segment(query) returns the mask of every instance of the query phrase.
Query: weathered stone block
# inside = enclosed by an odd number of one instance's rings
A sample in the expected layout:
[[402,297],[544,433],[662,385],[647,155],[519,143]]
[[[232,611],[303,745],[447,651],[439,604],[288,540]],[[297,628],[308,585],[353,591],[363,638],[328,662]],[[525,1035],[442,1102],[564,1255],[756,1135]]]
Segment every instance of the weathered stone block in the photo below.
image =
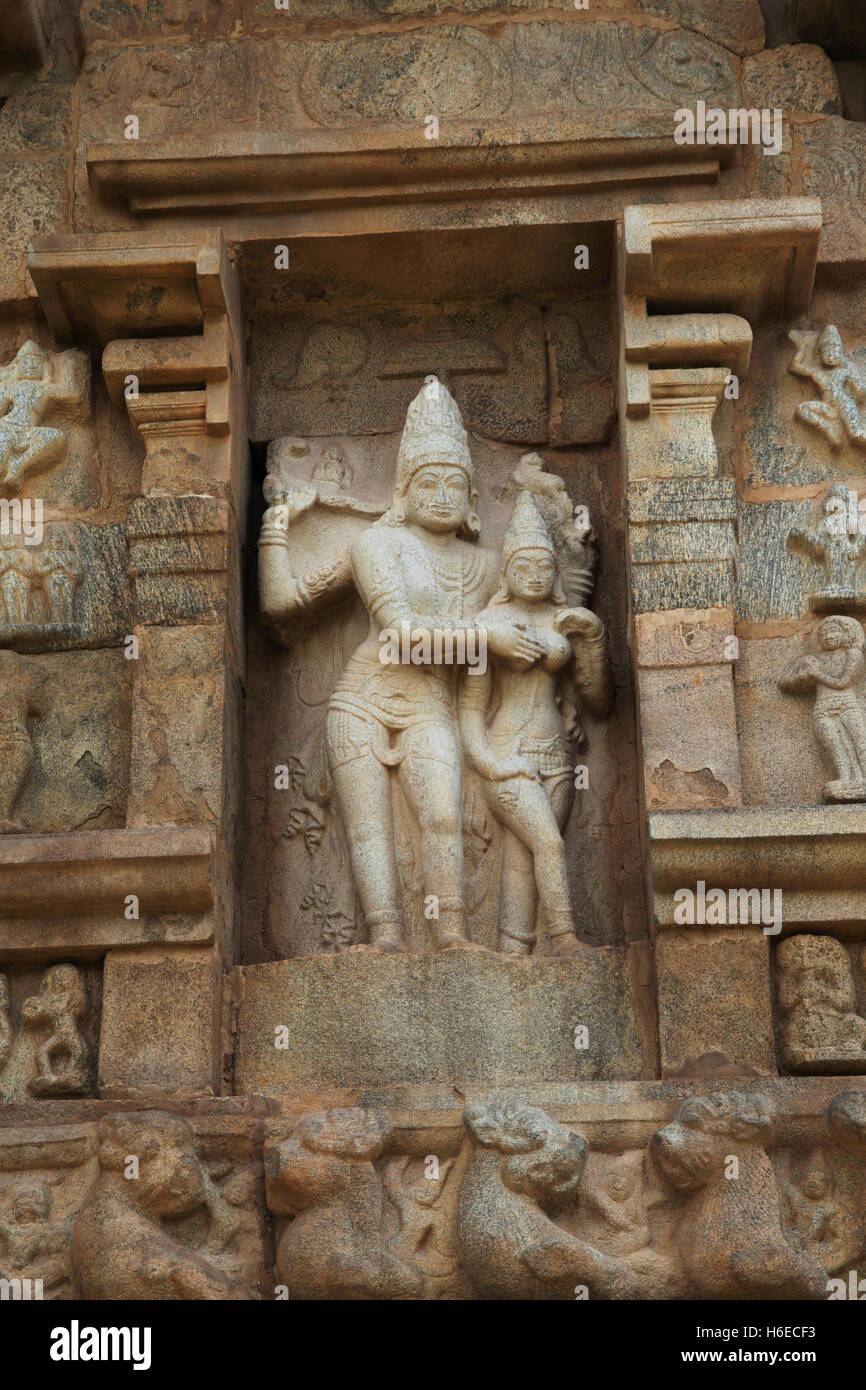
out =
[[207,948],[197,951],[167,953],[158,948],[109,951],[105,958],[98,1083],[100,1096],[112,1098],[201,1095],[213,1094],[217,1087],[220,1068],[219,1045],[219,986],[213,953]]
[[655,938],[662,1076],[669,1077],[708,1077],[729,1078],[776,1074],[776,1066],[771,1006],[768,937],[752,929],[716,930],[692,928],[683,931],[663,930]]
[[[576,1079],[610,1079],[638,1073],[642,1067],[624,951],[603,947],[570,961],[512,960],[473,951],[451,950],[427,957],[409,956],[383,959],[365,951],[326,955],[241,968],[237,981],[240,992],[237,1083],[242,1091],[323,1091],[362,1095],[409,1083],[496,1084],[509,1079],[520,1085],[555,1074]],[[576,1029],[587,1028],[586,1048],[576,1044]]]

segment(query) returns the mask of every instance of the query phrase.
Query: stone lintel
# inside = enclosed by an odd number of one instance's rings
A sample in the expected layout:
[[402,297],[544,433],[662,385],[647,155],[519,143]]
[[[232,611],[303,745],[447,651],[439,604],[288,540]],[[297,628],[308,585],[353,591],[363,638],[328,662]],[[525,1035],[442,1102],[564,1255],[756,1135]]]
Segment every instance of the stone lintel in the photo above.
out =
[[292,132],[290,148],[285,133],[221,134],[219,138],[173,144],[117,142],[89,147],[86,162],[92,183],[105,200],[125,202],[135,214],[302,212],[327,217],[342,207],[357,211],[390,203],[415,204],[467,199],[529,197],[682,179],[717,180],[720,165],[733,162],[734,149],[676,144],[668,117],[652,113],[581,121],[572,114],[528,117],[516,123],[505,118],[472,125],[443,118],[436,141],[427,139],[421,123],[380,124],[359,130],[309,130]]
[[204,912],[213,905],[213,838],[207,826],[83,831],[0,837],[0,914],[6,947],[11,919],[31,917],[61,918],[97,912],[115,915],[132,932],[123,941],[133,945],[137,934],[135,921],[124,921],[124,899],[132,893],[139,898],[142,919],[147,912]]
[[[674,926],[674,892],[682,887],[694,890],[700,880],[707,888],[782,889],[783,932],[790,926],[822,925],[838,934],[861,931],[866,914],[866,806],[830,806],[822,807],[712,809],[697,811],[660,811],[649,814],[649,847],[656,924]],[[744,931],[762,931],[762,925],[742,925]]]

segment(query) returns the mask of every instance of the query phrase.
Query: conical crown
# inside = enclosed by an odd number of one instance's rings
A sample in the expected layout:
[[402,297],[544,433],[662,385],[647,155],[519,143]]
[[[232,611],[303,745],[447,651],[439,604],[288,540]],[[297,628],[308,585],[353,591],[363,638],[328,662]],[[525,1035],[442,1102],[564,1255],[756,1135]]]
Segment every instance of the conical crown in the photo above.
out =
[[409,406],[398,454],[396,484],[399,489],[405,490],[414,474],[420,469],[431,464],[447,464],[460,468],[467,476],[471,487],[474,483],[474,475],[467,437],[457,405],[450,393],[435,376],[430,376]]
[[506,567],[515,554],[521,551],[530,549],[547,551],[555,561],[556,555],[548,528],[531,492],[525,489],[518,495],[503,541],[503,567]]

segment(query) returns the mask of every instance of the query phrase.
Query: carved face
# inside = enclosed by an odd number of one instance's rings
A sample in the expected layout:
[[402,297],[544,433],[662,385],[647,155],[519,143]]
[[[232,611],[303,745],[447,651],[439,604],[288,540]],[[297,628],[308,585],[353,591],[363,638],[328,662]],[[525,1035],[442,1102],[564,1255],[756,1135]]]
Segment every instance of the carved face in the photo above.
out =
[[141,1204],[159,1216],[166,1218],[188,1215],[202,1203],[204,1195],[201,1167],[194,1151],[181,1136],[161,1134],[158,1150],[141,1162],[139,1178],[129,1180],[130,1186],[136,1189]]
[[502,1176],[506,1186],[513,1191],[530,1197],[546,1208],[560,1205],[577,1190],[582,1175],[586,1157],[586,1143],[580,1136],[559,1125],[551,1125],[541,1146],[529,1152],[510,1155],[503,1161]]
[[841,338],[836,328],[830,328],[821,336],[820,345],[820,355],[825,366],[832,367],[840,365],[844,356],[844,350]]
[[534,549],[520,550],[509,560],[506,570],[506,583],[511,596],[530,602],[541,602],[550,596],[555,582],[556,568],[554,560],[546,550]]
[[432,465],[420,469],[411,479],[405,497],[405,508],[406,520],[434,532],[444,533],[458,531],[468,515],[470,498],[468,479],[462,470],[449,465]]
[[835,650],[846,647],[848,643],[847,635],[842,627],[838,623],[825,621],[820,626],[818,635],[821,647],[825,650]]
[[707,1132],[698,1121],[674,1121],[660,1129],[652,1136],[650,1151],[665,1181],[677,1191],[697,1190],[718,1178],[724,1173],[725,1154],[730,1151],[731,1140],[719,1134]]

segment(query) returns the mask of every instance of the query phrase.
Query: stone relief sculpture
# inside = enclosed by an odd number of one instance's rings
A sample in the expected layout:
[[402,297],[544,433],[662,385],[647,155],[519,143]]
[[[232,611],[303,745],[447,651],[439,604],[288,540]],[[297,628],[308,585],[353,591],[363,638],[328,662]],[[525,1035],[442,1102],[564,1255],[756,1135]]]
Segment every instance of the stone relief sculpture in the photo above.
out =
[[777,950],[778,973],[777,990],[781,1020],[780,1035],[782,1059],[788,1070],[798,1072],[856,1073],[866,1069],[866,1019],[859,1016],[851,960],[843,944],[833,937],[802,934],[790,937],[780,943]]
[[[72,1264],[80,1296],[86,1299],[164,1300],[168,1299],[243,1300],[251,1296],[247,1289],[233,1282],[214,1259],[178,1237],[177,1222],[207,1207],[208,1197],[205,1171],[196,1153],[191,1125],[176,1115],[154,1111],[111,1115],[99,1122],[98,1174],[76,1218],[72,1238]],[[137,1177],[131,1178],[130,1161],[136,1164]],[[206,1245],[207,1235],[198,1244]]]
[[392,1127],[385,1112],[349,1108],[307,1113],[289,1138],[266,1147],[265,1159],[268,1205],[276,1215],[293,1218],[279,1239],[276,1261],[278,1280],[288,1288],[289,1298],[326,1299],[410,1299],[424,1296],[424,1277],[390,1248],[385,1233],[385,1189],[374,1162],[382,1156]]
[[35,756],[27,725],[29,718],[44,715],[47,711],[43,695],[45,676],[34,669],[27,659],[11,652],[0,651],[0,755],[0,833],[15,833],[25,828],[13,814],[34,764]]
[[87,1013],[87,999],[82,972],[75,965],[61,964],[50,967],[42,977],[38,993],[25,1001],[22,1011],[22,1024],[24,1028],[47,1035],[38,1044],[36,1055],[38,1074],[29,1081],[29,1090],[36,1096],[74,1095],[87,1088],[88,1049],[77,1027]]
[[[686,1272],[702,1298],[807,1299],[825,1297],[826,1275],[817,1260],[794,1247],[783,1230],[779,1193],[767,1147],[771,1139],[774,1116],[772,1105],[760,1096],[717,1093],[684,1101],[673,1121],[654,1133],[649,1149],[661,1177],[681,1205],[677,1242]],[[731,1180],[731,1160],[737,1163],[737,1181]]]
[[0,613],[0,635],[4,627],[9,627],[12,639],[19,637],[21,629],[30,629],[35,637],[44,637],[51,631],[73,628],[76,622],[77,595],[84,578],[84,569],[70,536],[64,528],[57,526],[47,528],[40,547],[29,547],[12,534],[0,533],[0,592],[5,610],[5,623]]
[[833,449],[837,451],[846,441],[858,449],[866,449],[866,382],[852,358],[845,350],[840,333],[835,325],[829,323],[819,332],[791,331],[789,337],[797,349],[789,371],[808,378],[819,388],[821,399],[803,402],[795,409],[796,416],[825,435]]
[[[591,594],[596,558],[590,527],[577,527],[562,480],[546,474],[538,456],[527,455],[513,474],[513,486],[527,490],[519,509],[535,508],[536,531],[522,550],[552,571],[546,586],[515,577],[527,558],[509,549],[499,599],[500,563],[495,551],[480,548],[474,465],[459,412],[448,390],[431,376],[410,405],[400,444],[391,506],[372,523],[348,533],[333,516],[334,554],[324,562],[297,563],[324,550],[305,543],[296,559],[289,533],[314,508],[364,519],[362,506],[341,492],[345,467],[325,478],[321,463],[310,480],[272,491],[259,538],[262,612],[281,640],[291,643],[293,623],[358,595],[367,631],[348,656],[326,699],[323,759],[312,747],[300,755],[296,776],[305,791],[286,828],[287,837],[302,833],[314,852],[331,832],[325,823],[336,809],[345,845],[336,855],[359,898],[366,940],[359,943],[353,910],[328,892],[322,875],[300,896],[319,921],[319,950],[332,951],[361,943],[376,951],[399,952],[418,942],[434,949],[472,946],[467,910],[491,840],[490,811],[510,837],[510,868],[499,889],[509,915],[497,940],[500,948],[525,953],[535,943],[536,877],[545,885],[546,932],[560,955],[578,951],[560,831],[571,808],[574,772],[569,738],[580,740],[577,705],[604,716],[613,705],[610,666],[601,622],[582,605]],[[501,693],[505,670],[508,700],[487,728],[487,705]],[[490,769],[505,758],[503,787],[491,787]],[[483,670],[495,662],[499,677],[494,690]],[[486,739],[503,743],[493,759]],[[532,846],[542,854],[534,877]],[[417,904],[435,905],[420,915]]]
[[824,785],[824,800],[835,802],[866,801],[866,721],[861,696],[866,638],[862,625],[856,618],[844,615],[832,615],[819,622],[816,635],[819,646],[818,653],[798,658],[788,666],[778,683],[781,690],[793,694],[813,693],[813,726],[816,738],[835,772],[835,777]]
[[787,541],[792,548],[801,550],[821,564],[825,572],[826,585],[811,596],[811,606],[816,611],[855,611],[866,607],[866,592],[858,587],[858,569],[866,555],[866,533],[863,529],[856,496],[844,483],[834,483],[824,498],[822,504],[822,516],[815,528],[792,528]]
[[19,350],[12,362],[0,368],[0,488],[12,492],[17,491],[26,475],[52,467],[64,454],[67,444],[66,431],[43,423],[46,416],[52,413],[67,417],[81,406],[86,399],[88,386],[88,362],[84,353],[73,349],[60,353],[49,352],[29,340]]
[[552,1120],[545,1112],[517,1100],[495,1098],[466,1107],[463,1120],[473,1141],[474,1149],[461,1184],[457,1216],[458,1234],[464,1269],[480,1296],[495,1299],[574,1299],[581,1285],[592,1298],[634,1298],[638,1285],[626,1263],[601,1252],[567,1232],[553,1218],[577,1193],[586,1160],[586,1140]]
[[85,1095],[90,1091],[94,1081],[90,1037],[91,1008],[84,969],[74,964],[65,962],[49,966],[42,972],[37,989],[22,1000],[19,1013],[12,1013],[8,978],[0,975],[0,1100],[24,1099],[28,1096],[56,1098]]
[[530,492],[520,492],[504,542],[500,589],[476,621],[482,630],[488,622],[507,620],[537,640],[542,652],[533,661],[523,656],[493,660],[484,674],[462,672],[459,706],[460,730],[468,759],[482,778],[492,812],[504,827],[498,949],[509,953],[528,954],[534,946],[537,898],[541,899],[548,939],[554,955],[574,955],[580,950],[571,903],[565,849],[560,832],[570,812],[574,795],[574,753],[571,737],[579,744],[582,738],[574,701],[570,703],[570,728],[565,725],[557,688],[566,673],[577,682],[585,702],[599,714],[610,714],[613,693],[603,625],[587,608],[568,608],[558,576],[556,554],[546,525]]
[[14,1186],[6,1218],[0,1220],[0,1277],[8,1280],[24,1278],[41,1281],[43,1296],[50,1300],[71,1296],[68,1251],[72,1223],[55,1217],[52,1211],[52,1190],[47,1182],[37,1179],[29,1179]]

